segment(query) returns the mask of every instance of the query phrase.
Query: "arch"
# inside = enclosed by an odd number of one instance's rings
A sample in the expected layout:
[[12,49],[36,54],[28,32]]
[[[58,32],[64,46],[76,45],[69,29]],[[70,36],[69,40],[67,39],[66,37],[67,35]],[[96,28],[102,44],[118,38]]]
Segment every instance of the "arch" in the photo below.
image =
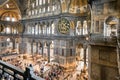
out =
[[88,25],[86,20],[84,20],[83,23],[83,33],[84,35],[88,34]]
[[54,21],[51,22],[51,26],[52,34],[56,33],[55,32],[55,26]]
[[82,35],[83,31],[82,32],[83,26],[82,25],[82,21],[77,21],[76,30],[76,34],[78,35]]
[[24,26],[20,23],[17,23],[13,24],[0,24],[0,28],[1,32],[0,30],[1,33],[5,33],[10,34],[11,33],[12,34],[16,34],[24,32],[24,28],[25,30]]
[[80,60],[83,59],[83,53],[81,55],[81,50],[83,52],[83,44],[79,43],[77,44],[76,45],[76,60]]
[[117,36],[117,35],[118,21],[119,21],[117,17],[113,16],[107,16],[104,21],[104,36]]
[[118,22],[118,21],[117,17],[113,16],[108,16],[107,18],[106,16],[105,23],[108,24],[117,24]]

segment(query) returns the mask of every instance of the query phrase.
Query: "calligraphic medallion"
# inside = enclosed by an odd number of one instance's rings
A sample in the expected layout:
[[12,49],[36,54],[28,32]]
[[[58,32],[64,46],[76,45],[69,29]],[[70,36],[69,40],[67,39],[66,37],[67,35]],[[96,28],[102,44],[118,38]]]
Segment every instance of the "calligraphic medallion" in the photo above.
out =
[[58,23],[58,31],[63,34],[65,34],[69,33],[70,29],[70,22],[65,18],[61,18]]

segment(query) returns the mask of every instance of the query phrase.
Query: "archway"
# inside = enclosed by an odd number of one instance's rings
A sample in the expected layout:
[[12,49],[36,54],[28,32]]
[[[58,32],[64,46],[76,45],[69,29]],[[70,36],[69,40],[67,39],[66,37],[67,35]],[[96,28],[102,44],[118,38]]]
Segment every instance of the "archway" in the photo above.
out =
[[[86,45],[79,43],[76,45],[76,58],[77,68],[76,69],[81,71],[82,70],[86,68],[88,68],[88,49]],[[86,62],[85,63],[85,61],[86,61]]]
[[18,41],[19,43],[19,38],[7,37],[5,37],[5,41],[6,45],[5,44],[6,50],[7,52],[11,54],[14,53],[19,53],[19,46]]
[[112,16],[108,16],[105,20],[104,25],[104,36],[117,36],[117,31],[118,23],[118,19],[116,17]]

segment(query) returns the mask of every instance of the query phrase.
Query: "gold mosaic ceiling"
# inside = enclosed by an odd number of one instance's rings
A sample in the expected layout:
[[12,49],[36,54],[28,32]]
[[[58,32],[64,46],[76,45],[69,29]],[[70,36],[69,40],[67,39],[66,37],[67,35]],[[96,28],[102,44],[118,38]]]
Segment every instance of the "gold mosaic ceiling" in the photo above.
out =
[[[0,1],[0,15],[7,11],[12,11],[18,13],[19,13],[19,11],[15,2],[13,1],[15,0],[4,0],[3,4],[1,1],[1,0]],[[2,4],[1,5],[1,3],[2,3]]]

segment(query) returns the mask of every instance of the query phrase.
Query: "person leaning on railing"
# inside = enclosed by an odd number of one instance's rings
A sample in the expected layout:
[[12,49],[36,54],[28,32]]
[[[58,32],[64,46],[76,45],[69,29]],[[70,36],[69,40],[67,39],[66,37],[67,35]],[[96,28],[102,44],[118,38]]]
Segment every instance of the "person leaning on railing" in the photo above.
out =
[[32,78],[34,75],[35,77],[33,66],[32,68],[32,64],[30,64],[29,67],[26,67],[26,70],[24,74],[25,74],[25,76],[26,80],[28,80]]

